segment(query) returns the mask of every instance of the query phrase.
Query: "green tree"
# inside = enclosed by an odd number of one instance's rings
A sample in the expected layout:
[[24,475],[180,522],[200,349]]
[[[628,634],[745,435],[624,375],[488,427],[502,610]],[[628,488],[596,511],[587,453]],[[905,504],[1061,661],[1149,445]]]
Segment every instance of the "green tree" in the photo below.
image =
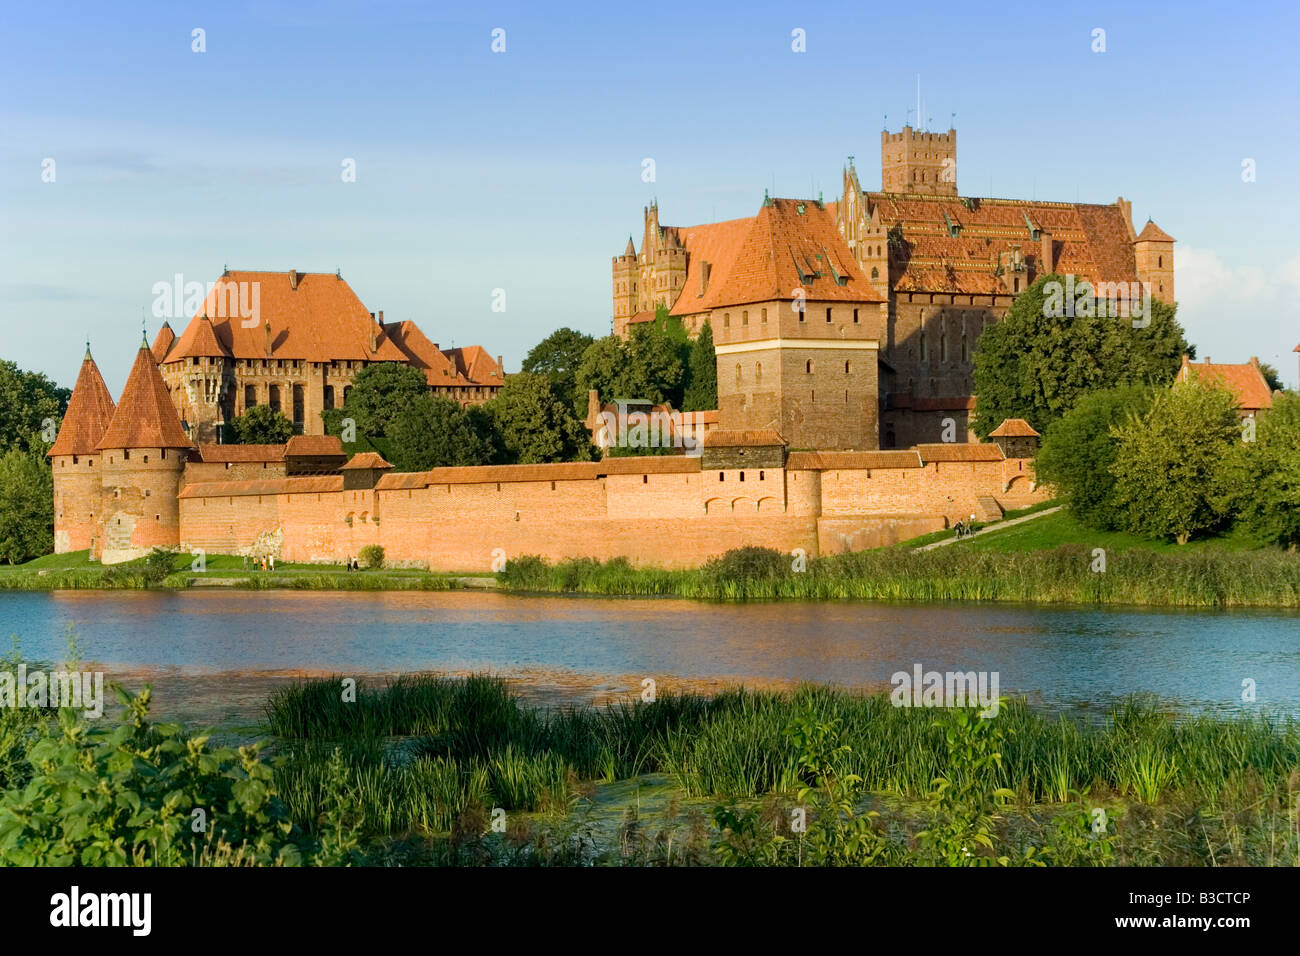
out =
[[[576,375],[586,349],[596,340],[592,337],[569,328],[561,328],[552,333],[531,349],[522,363],[522,371],[547,376],[560,394],[566,396],[573,395],[576,387]],[[585,412],[585,399],[582,411]]]
[[1271,391],[1282,391],[1284,388],[1280,375],[1277,369],[1268,363],[1260,363],[1260,371]]
[[328,434],[341,433],[343,419],[350,418],[355,422],[357,435],[372,439],[389,436],[392,427],[398,416],[420,398],[430,394],[423,370],[399,363],[386,362],[368,365],[357,372],[342,408],[327,411],[322,414]]
[[1220,501],[1223,507],[1236,513],[1247,530],[1262,539],[1292,548],[1300,546],[1300,394],[1289,392],[1276,396],[1272,408],[1258,413],[1253,436],[1245,426],[1225,458],[1218,482]]
[[691,346],[687,366],[687,384],[683,394],[682,410],[687,411],[717,410],[717,372],[715,348],[710,324],[706,321]]
[[51,444],[43,435],[46,430],[46,420],[58,423],[66,410],[71,393],[69,389],[58,387],[42,373],[24,371],[13,362],[0,360],[0,452],[16,449],[29,449],[40,443]]
[[591,456],[590,436],[582,422],[575,416],[559,385],[547,375],[523,372],[510,377],[487,407],[500,434],[507,461],[511,463],[532,463],[589,460]]
[[38,445],[28,450],[11,449],[0,457],[0,559],[13,565],[53,552],[53,488],[51,467],[44,455],[45,447]]
[[1115,459],[1117,442],[1110,432],[1128,419],[1145,413],[1155,395],[1149,386],[1130,385],[1087,393],[1062,417],[1049,427],[1034,463],[1035,476],[1067,501],[1071,513],[1084,525],[1097,530],[1112,530],[1119,526],[1114,498],[1115,478],[1110,469]]
[[490,416],[477,406],[465,410],[455,401],[432,395],[426,391],[399,411],[389,427],[389,459],[397,471],[420,471],[438,467],[488,464],[494,459],[496,450],[491,432],[492,428]]
[[[1048,283],[1066,283],[1062,275],[1046,275],[1018,296],[1002,320],[981,332],[975,355],[974,382],[978,406],[972,426],[982,441],[1005,418],[1022,417],[1043,434],[1086,392],[1128,384],[1169,385],[1177,374],[1183,353],[1194,354],[1176,319],[1175,307],[1153,300],[1150,315],[1140,320],[1077,314],[1071,317],[1057,317],[1061,303],[1054,300]],[[1134,327],[1134,321],[1146,322],[1145,327]]]
[[1115,479],[1114,499],[1121,528],[1151,538],[1171,538],[1184,545],[1193,535],[1220,527],[1228,510],[1216,490],[1224,460],[1241,431],[1233,397],[1228,390],[1193,381],[1157,391],[1145,415],[1127,421],[1114,429],[1117,446],[1111,472]]
[[232,421],[231,426],[238,444],[282,444],[288,441],[294,432],[293,424],[288,418],[268,405],[258,405],[250,408]]
[[575,407],[580,417],[586,416],[588,390],[595,389],[603,401],[619,398],[641,399],[656,404],[667,401],[679,408],[682,400],[684,364],[681,357],[680,344],[672,332],[658,327],[656,323],[640,323],[631,327],[628,340],[624,342],[612,335],[595,341],[585,352],[576,374]]

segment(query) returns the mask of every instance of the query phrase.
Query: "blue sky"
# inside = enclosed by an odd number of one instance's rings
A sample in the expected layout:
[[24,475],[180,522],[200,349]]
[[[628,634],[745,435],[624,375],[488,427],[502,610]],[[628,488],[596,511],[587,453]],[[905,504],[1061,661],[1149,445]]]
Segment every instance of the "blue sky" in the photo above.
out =
[[[384,3],[7,3],[0,29],[0,356],[72,384],[87,335],[114,394],[123,384],[156,281],[215,281],[223,267],[341,272],[370,309],[417,322],[441,345],[480,343],[514,370],[529,347],[561,324],[603,335],[610,326],[610,260],[641,227],[641,206],[656,195],[664,223],[685,225],[754,214],[767,187],[779,195],[837,198],[844,158],[852,153],[865,186],[879,183],[879,130],[911,118],[919,72],[927,113],[941,129],[955,112],[962,194],[1103,202],[1131,198],[1138,227],[1150,216],[1177,239],[1179,315],[1202,356],[1236,362],[1258,354],[1294,385],[1300,328],[1299,69],[1294,45],[1300,26],[1294,3],[1260,4],[1109,4],[619,3],[540,5]],[[492,53],[492,29],[505,29],[506,52]],[[206,31],[206,53],[191,52],[194,28]],[[806,31],[806,53],[790,49],[793,29]],[[506,289],[506,312],[490,309],[495,288]],[[356,183],[340,179],[347,158],[356,160]],[[1092,52],[1095,28],[1105,29],[1106,52]],[[655,159],[656,182],[640,178],[646,157]],[[1255,160],[1256,182],[1241,181],[1246,158]],[[46,158],[55,160],[55,182],[41,182]]]

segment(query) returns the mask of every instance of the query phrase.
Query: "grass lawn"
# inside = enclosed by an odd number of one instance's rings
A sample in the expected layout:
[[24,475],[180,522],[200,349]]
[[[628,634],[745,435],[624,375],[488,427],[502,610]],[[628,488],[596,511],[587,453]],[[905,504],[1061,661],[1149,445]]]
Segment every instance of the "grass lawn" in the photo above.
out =
[[[949,528],[916,537],[892,546],[905,549],[913,549],[955,536],[955,529]],[[1010,520],[1025,516],[1057,506],[1058,502],[1050,500],[1021,509],[1012,510],[1005,512],[1003,520]],[[976,522],[974,526],[977,530],[994,526],[994,524]]]
[[1089,529],[1064,510],[1007,530],[996,530],[996,525],[986,526],[985,530],[969,541],[955,547],[997,552],[1026,552],[1046,550],[1067,544],[1077,544],[1118,552],[1135,548],[1165,553],[1185,553],[1203,550],[1249,551],[1265,547],[1264,543],[1235,528],[1219,535],[1195,539],[1182,547],[1173,542],[1155,541],[1123,532],[1102,532]]

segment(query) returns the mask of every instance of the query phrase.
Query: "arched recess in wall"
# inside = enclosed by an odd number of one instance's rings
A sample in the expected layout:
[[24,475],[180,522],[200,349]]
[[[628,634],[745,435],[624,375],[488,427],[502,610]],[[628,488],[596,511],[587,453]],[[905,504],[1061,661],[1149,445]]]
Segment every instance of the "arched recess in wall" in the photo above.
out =
[[741,496],[732,500],[731,505],[732,512],[739,516],[748,516],[756,513],[758,503],[755,499],[745,496]]
[[729,499],[719,498],[706,499],[705,506],[706,514],[712,515],[721,514],[731,514],[731,503]]

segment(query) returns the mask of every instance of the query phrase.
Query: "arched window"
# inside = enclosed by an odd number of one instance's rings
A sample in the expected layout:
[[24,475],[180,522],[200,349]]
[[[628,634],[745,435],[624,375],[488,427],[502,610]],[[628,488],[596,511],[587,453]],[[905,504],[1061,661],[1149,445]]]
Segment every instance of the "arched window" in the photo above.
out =
[[742,367],[740,363],[736,363],[736,382],[738,385],[742,383]]
[[244,403],[245,409],[251,409],[257,405],[255,385],[246,385],[244,391]]
[[846,360],[844,364],[844,371],[846,375],[850,374],[851,367],[850,362]]
[[872,269],[871,276],[872,280],[878,280],[879,276],[879,272],[878,268],[873,267]]
[[755,370],[755,380],[756,384],[761,383],[762,379],[762,367],[761,363],[756,363]]
[[1158,256],[1158,268],[1162,268],[1163,266],[1163,258],[1162,256]]
[[805,366],[806,374],[813,374],[814,365],[813,360],[808,359]]

